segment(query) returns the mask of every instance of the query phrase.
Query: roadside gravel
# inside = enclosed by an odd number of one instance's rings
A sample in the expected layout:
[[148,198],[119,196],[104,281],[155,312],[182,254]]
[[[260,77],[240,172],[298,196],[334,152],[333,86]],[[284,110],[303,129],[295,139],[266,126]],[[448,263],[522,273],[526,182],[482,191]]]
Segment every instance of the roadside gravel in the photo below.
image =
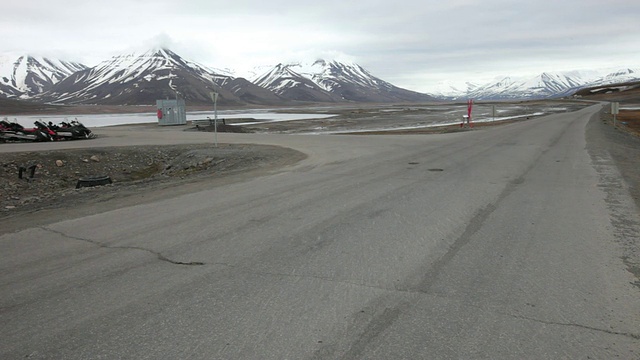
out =
[[606,200],[611,214],[611,222],[615,229],[616,236],[624,254],[623,259],[629,271],[635,275],[638,280],[633,284],[640,287],[640,234],[637,230],[640,226],[635,219],[640,211],[640,138],[633,132],[626,129],[614,128],[611,119],[611,115],[603,111],[599,116],[594,116],[589,123],[586,130],[587,148],[592,160],[592,164],[598,173],[600,178],[598,186],[606,195]]
[[[216,181],[233,181],[229,177],[241,175],[256,176],[297,162],[306,156],[294,150],[272,146],[254,145],[221,144],[217,149],[210,144],[193,145],[150,146],[74,149],[54,151],[3,153],[0,159],[0,219],[14,218],[31,213],[42,214],[44,210],[65,211],[90,205],[98,212],[109,207],[108,202],[129,197],[138,202],[144,197],[149,200],[153,198],[153,192],[162,197],[176,196],[192,190],[198,184],[205,187]],[[107,176],[113,181],[110,185],[76,188],[79,178]],[[34,165],[35,169],[34,177],[30,179],[28,170],[19,179],[19,167],[28,168]]]

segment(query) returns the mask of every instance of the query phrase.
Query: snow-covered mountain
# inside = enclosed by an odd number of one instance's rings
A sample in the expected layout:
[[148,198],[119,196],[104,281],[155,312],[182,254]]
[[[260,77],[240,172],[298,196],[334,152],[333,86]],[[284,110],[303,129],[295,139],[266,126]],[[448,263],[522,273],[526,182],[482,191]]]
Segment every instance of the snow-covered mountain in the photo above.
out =
[[622,69],[622,70],[606,73],[594,71],[545,72],[533,77],[513,77],[509,76],[499,77],[492,81],[478,86],[471,85],[461,92],[459,88],[451,87],[438,91],[433,95],[445,99],[458,99],[471,98],[481,100],[526,99],[538,99],[568,96],[581,89],[604,85],[640,81],[640,71],[631,69]]
[[478,87],[464,95],[469,98],[481,100],[510,99],[536,99],[558,97],[569,95],[590,82],[594,80],[593,76],[575,71],[573,72],[552,73],[546,72],[536,76],[527,78],[519,78],[505,77]]
[[630,82],[636,81],[640,81],[640,70],[628,69],[622,69],[609,73],[594,81],[587,85],[589,87],[614,84]]
[[595,81],[587,86],[582,88],[573,95],[577,97],[587,97],[600,100],[609,101],[614,101],[637,100],[640,89],[640,71],[631,69],[625,69],[611,72]]
[[56,103],[79,104],[154,104],[157,99],[175,98],[177,94],[191,104],[211,104],[210,92],[215,91],[219,93],[219,104],[242,104],[246,103],[265,104],[277,103],[281,101],[276,95],[240,78],[236,78],[220,70],[214,70],[194,62],[186,60],[170,50],[161,48],[116,56],[95,66],[75,73],[57,84],[50,90],[38,97],[41,100]]
[[444,99],[454,99],[462,97],[466,94],[471,92],[478,88],[479,84],[472,82],[466,82],[462,83],[460,82],[444,81],[440,81],[430,87],[429,94],[437,98]]
[[272,91],[285,98],[292,100],[317,101],[325,101],[382,102],[427,101],[434,100],[431,96],[397,87],[374,76],[356,63],[341,62],[334,60],[317,60],[312,63],[279,64],[263,74],[253,79],[254,83]]
[[291,65],[278,64],[267,72],[255,78],[252,82],[259,86],[272,91],[283,98],[297,101],[322,102],[335,102],[340,100],[339,97],[326,90],[309,78],[294,71]]
[[0,55],[0,97],[69,104],[152,104],[158,99],[175,97],[177,92],[191,104],[211,104],[210,91],[218,91],[220,104],[235,105],[255,104],[264,105],[288,105],[300,101],[311,102],[420,102],[441,99],[454,99],[472,98],[480,100],[505,99],[534,99],[567,96],[585,88],[640,81],[640,69],[626,69],[598,73],[593,71],[549,72],[527,78],[504,76],[482,85],[475,83],[454,84],[446,81],[436,86],[437,90],[430,95],[400,88],[376,77],[356,63],[331,60],[319,60],[308,63],[292,63],[254,68],[253,83],[226,70],[213,69],[182,58],[168,49],[157,48],[150,50],[116,56],[91,68],[78,63],[58,59],[25,55],[17,56]]
[[48,57],[25,55],[20,55],[16,56],[5,54],[0,57],[0,96],[27,99],[48,90],[54,85],[71,74],[86,68],[86,66],[79,63]]

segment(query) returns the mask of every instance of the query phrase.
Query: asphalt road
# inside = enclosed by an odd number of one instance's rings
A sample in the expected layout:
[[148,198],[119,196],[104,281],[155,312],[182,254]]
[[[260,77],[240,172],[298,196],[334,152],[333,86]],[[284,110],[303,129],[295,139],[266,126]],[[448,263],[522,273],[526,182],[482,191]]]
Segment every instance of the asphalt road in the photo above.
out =
[[[622,240],[640,242],[640,218],[623,185],[613,188],[604,183],[618,174],[613,163],[589,157],[584,128],[599,105],[579,111],[472,132],[422,136],[332,136],[220,135],[220,141],[278,144],[306,152],[310,157],[295,166],[270,175],[216,187],[209,190],[28,229],[0,236],[0,359],[444,359],[640,359],[640,289],[622,261]],[[211,139],[212,134],[161,131],[135,137],[137,143],[198,142]],[[110,129],[98,144],[121,145],[132,142],[123,129]]]

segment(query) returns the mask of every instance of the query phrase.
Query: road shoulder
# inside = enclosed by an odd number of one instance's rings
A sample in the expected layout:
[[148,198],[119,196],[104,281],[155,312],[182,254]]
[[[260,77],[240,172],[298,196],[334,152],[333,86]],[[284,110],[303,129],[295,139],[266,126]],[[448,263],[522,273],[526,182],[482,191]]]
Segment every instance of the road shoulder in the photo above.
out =
[[606,115],[601,112],[591,118],[586,128],[587,149],[591,157],[592,163],[599,175],[599,181],[597,185],[605,194],[616,239],[623,249],[622,258],[627,268],[636,278],[634,285],[640,287],[640,220],[638,220],[640,212],[640,138],[615,128],[606,121]]

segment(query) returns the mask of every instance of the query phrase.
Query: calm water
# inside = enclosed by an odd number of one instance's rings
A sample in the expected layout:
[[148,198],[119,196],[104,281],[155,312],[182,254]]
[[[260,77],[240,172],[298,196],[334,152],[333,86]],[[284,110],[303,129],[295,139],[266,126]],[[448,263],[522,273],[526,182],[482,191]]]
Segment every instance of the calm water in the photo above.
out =
[[[129,124],[152,123],[157,123],[158,120],[155,113],[147,113],[133,114],[114,114],[66,115],[68,116],[54,115],[12,116],[7,119],[12,122],[15,121],[26,127],[33,127],[33,123],[37,120],[41,120],[46,123],[50,121],[55,124],[65,121],[70,121],[76,119],[89,128]],[[315,114],[303,114],[277,113],[265,111],[245,112],[230,110],[218,111],[218,119],[249,118],[256,119],[256,122],[277,122],[310,119],[317,119],[331,117],[335,115]],[[216,116],[213,111],[207,112],[205,111],[187,112],[187,120],[206,120],[208,117],[212,119]]]

